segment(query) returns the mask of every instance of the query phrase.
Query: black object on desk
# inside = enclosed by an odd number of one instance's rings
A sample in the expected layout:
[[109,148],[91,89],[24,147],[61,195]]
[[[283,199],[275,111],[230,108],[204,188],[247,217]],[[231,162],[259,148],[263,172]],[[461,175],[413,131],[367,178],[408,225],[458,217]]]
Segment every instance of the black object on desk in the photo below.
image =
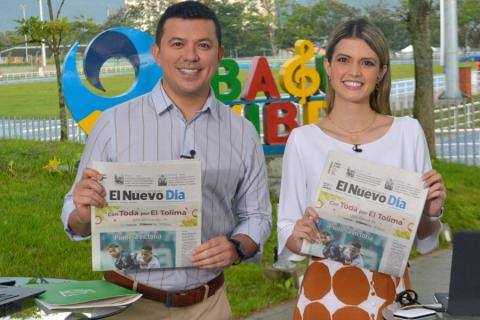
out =
[[444,306],[448,314],[462,316],[480,316],[480,274],[478,270],[480,263],[480,255],[478,249],[480,246],[480,231],[464,231],[455,233],[454,240],[449,291],[448,295],[444,293],[435,293],[436,300]]
[[3,306],[12,303],[18,302],[23,300],[29,298],[37,296],[41,294],[46,291],[44,289],[32,288],[17,287],[11,286],[0,286],[0,306]]

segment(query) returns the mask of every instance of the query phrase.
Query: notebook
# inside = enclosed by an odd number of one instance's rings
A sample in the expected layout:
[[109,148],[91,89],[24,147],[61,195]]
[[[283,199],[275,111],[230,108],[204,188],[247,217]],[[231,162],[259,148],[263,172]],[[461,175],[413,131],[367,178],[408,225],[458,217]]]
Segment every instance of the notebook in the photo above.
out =
[[44,289],[32,288],[19,287],[9,286],[4,286],[0,285],[0,306],[6,305],[15,302],[42,294],[45,290]]
[[435,293],[434,296],[438,303],[441,303],[446,310],[448,314],[463,316],[480,316],[480,245],[480,231],[464,231],[455,233],[452,258],[450,284],[448,293]]

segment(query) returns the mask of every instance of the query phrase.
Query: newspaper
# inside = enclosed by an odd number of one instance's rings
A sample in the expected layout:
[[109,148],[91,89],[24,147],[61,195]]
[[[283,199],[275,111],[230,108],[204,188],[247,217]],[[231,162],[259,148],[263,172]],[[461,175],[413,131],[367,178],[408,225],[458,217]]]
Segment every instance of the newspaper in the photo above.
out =
[[304,239],[301,250],[302,253],[331,259],[347,264],[400,277],[404,272],[422,213],[428,191],[425,187],[420,174],[384,165],[338,152],[330,152],[325,163],[314,207],[320,218],[317,226],[320,233],[320,241],[312,244]]
[[94,271],[172,268],[191,266],[190,257],[192,248],[201,243],[201,165],[199,160],[188,159],[157,162],[125,163],[93,162],[93,167],[103,175],[102,184],[106,191],[106,199],[108,206],[101,208],[92,207],[92,263]]

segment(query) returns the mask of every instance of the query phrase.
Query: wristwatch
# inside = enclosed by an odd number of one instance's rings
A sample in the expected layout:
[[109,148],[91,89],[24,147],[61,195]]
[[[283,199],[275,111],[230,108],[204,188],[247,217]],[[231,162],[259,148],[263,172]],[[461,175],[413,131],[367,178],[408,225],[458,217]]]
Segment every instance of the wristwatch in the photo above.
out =
[[233,244],[236,250],[238,257],[238,259],[232,263],[234,264],[232,265],[237,265],[243,261],[246,257],[246,253],[245,248],[242,242],[233,238],[229,238],[228,240]]

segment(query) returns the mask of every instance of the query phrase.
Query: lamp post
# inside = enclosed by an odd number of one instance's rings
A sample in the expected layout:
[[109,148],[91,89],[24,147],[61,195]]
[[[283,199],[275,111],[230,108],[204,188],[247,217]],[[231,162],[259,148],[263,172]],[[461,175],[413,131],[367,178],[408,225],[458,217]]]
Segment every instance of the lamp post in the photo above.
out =
[[[42,59],[42,64],[41,71],[42,73],[46,71],[46,56],[45,45],[43,41],[42,41],[41,45]],[[39,9],[40,21],[43,21],[43,9],[42,0],[38,0],[39,5]]]
[[[25,60],[28,64],[28,43],[27,36],[25,33],[24,37],[25,41]],[[23,19],[26,20],[26,6],[22,4],[20,6],[21,10],[22,8],[23,14]]]
[[443,0],[443,9],[445,10],[444,17],[444,30],[449,32],[444,32],[445,42],[445,74],[446,82],[445,99],[458,99],[462,97],[459,85],[458,50],[458,35],[457,31],[458,27],[457,18],[457,0]]

